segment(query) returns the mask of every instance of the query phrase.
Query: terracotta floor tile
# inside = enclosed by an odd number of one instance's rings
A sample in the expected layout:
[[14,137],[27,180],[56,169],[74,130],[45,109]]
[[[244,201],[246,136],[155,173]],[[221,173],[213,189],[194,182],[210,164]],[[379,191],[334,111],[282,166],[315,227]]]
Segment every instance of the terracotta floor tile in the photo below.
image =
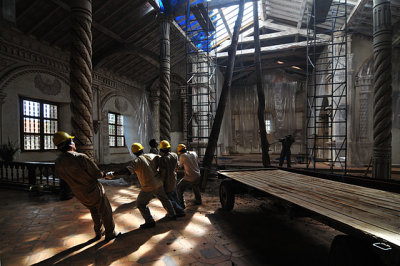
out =
[[[60,260],[65,265],[185,265],[198,266],[209,265],[267,265],[265,255],[278,257],[274,254],[280,249],[262,245],[271,234],[264,222],[273,219],[259,209],[260,200],[255,200],[250,196],[239,198],[237,204],[240,207],[231,213],[219,212],[218,183],[209,185],[217,188],[202,194],[203,205],[193,205],[193,192],[184,193],[187,200],[186,216],[173,221],[159,220],[167,214],[158,199],[151,200],[149,207],[156,221],[156,227],[148,229],[138,229],[144,220],[136,206],[136,201],[139,190],[136,186],[124,187],[105,186],[106,192],[113,208],[116,230],[125,233],[120,237],[107,243],[102,240],[94,242],[89,242],[95,234],[89,210],[74,198],[66,201],[58,201],[58,195],[45,195],[38,197],[30,197],[25,192],[0,189],[0,199],[3,203],[0,207],[0,254],[1,266],[14,265],[29,265],[39,262]],[[317,223],[305,226],[307,235],[312,235],[313,227],[319,227],[319,238],[328,231]],[[286,252],[295,252],[296,244],[292,244],[293,240],[281,247]],[[321,259],[328,254],[330,239],[322,243],[329,243],[319,250]],[[316,253],[315,249],[322,244],[317,241],[310,245],[309,257]],[[305,219],[287,222],[291,229],[298,222],[305,223]],[[330,229],[329,237],[333,237],[336,231]],[[260,220],[259,224],[251,222]],[[282,232],[289,230],[285,227]]]

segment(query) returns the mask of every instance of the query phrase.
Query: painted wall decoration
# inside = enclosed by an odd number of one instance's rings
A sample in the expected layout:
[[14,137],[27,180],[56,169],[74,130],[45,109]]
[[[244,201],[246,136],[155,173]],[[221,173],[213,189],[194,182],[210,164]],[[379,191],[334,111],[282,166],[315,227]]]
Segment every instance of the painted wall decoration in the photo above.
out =
[[39,74],[35,76],[34,79],[35,88],[39,89],[42,92],[47,95],[57,95],[60,93],[61,89],[61,83],[56,77],[53,81],[44,78]]

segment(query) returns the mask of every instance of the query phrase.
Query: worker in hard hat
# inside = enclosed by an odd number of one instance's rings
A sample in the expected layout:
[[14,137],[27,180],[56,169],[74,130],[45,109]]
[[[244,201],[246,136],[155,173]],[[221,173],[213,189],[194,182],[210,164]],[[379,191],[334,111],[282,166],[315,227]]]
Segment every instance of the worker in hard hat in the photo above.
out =
[[177,176],[176,171],[179,165],[178,162],[178,156],[175,152],[171,152],[171,148],[170,143],[166,140],[162,140],[159,147],[161,157],[160,158],[159,170],[160,176],[163,181],[164,189],[174,208],[177,217],[181,217],[185,216],[185,212],[181,205],[178,202],[176,190]]
[[108,241],[118,236],[115,231],[115,226],[112,214],[112,209],[103,187],[97,180],[105,175],[92,160],[85,154],[76,152],[76,147],[73,141],[74,137],[63,131],[58,131],[53,136],[53,143],[61,153],[55,161],[55,175],[67,183],[78,200],[89,209],[94,223],[95,239],[98,240],[105,234],[105,240]]
[[149,144],[150,148],[149,153],[159,154],[158,145],[157,141],[155,139],[151,139],[149,142]]
[[164,190],[162,181],[158,175],[157,177],[157,172],[159,165],[159,160],[160,156],[155,154],[150,153],[144,154],[143,146],[139,143],[134,143],[131,147],[131,151],[137,157],[127,167],[119,170],[108,176],[108,178],[118,175],[136,173],[141,186],[141,190],[137,198],[137,206],[146,223],[140,225],[140,228],[147,228],[154,227],[156,224],[147,205],[155,195],[161,202],[164,208],[167,212],[167,216],[165,218],[169,220],[176,220],[176,214],[173,207]]
[[200,184],[201,180],[200,175],[200,170],[198,160],[198,156],[196,152],[192,151],[188,151],[186,145],[182,144],[178,144],[177,151],[180,156],[179,159],[179,166],[184,169],[184,177],[178,182],[177,189],[177,194],[180,205],[184,208],[186,207],[184,198],[183,194],[186,188],[192,188],[195,196],[195,204],[201,204],[202,202],[200,191]]

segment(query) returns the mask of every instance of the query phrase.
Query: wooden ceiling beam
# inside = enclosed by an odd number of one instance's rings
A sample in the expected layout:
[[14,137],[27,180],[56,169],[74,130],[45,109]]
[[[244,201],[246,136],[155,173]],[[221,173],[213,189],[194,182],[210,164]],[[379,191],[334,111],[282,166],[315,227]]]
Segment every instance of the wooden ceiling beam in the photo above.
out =
[[[271,40],[285,37],[289,37],[298,34],[298,32],[286,31],[281,31],[283,32],[279,32],[273,33],[260,35],[260,41],[263,40]],[[239,44],[254,42],[254,37],[252,36],[248,37],[244,37],[240,38]],[[230,45],[230,43],[226,42],[222,45],[220,45],[219,50],[223,50],[229,47]]]
[[[306,61],[304,60],[300,61],[287,61],[282,64],[278,64],[275,62],[262,62],[263,66],[262,69],[265,70],[277,69],[286,68],[290,68],[293,66],[302,66],[306,64]],[[250,72],[255,71],[255,67],[253,66],[249,67],[245,67],[244,69],[237,69],[234,71],[235,73],[242,72]]]
[[56,29],[62,25],[62,24],[66,23],[66,21],[70,19],[69,16],[67,16],[63,17],[60,21],[57,22],[59,23],[55,24],[49,29],[48,30],[44,35],[40,36],[40,40],[46,40],[48,37],[53,35],[55,29]]
[[104,63],[106,59],[115,57],[119,55],[128,55],[133,54],[140,57],[146,61],[150,64],[158,68],[159,68],[160,63],[158,57],[158,55],[148,50],[141,47],[138,47],[132,44],[123,44],[115,47],[111,50],[98,56],[94,57],[93,62],[93,68],[96,68],[100,66]]
[[131,1],[126,1],[121,5],[114,11],[109,13],[107,11],[107,15],[106,17],[102,19],[100,23],[103,23],[119,12],[123,9],[125,9],[128,5],[132,3]]
[[[348,16],[347,21],[347,27],[350,27],[353,22],[353,18],[356,17],[358,17],[359,13],[364,9],[365,5],[368,1],[369,0],[360,0]],[[346,27],[345,23],[342,27],[342,30],[344,30],[345,25]]]
[[32,0],[34,1],[30,1],[30,3],[23,11],[18,14],[16,14],[17,16],[17,20],[21,18],[27,14],[39,1],[40,0]]
[[[261,47],[261,52],[272,52],[289,49],[305,48],[307,45],[307,41],[303,41],[301,42],[284,44],[276,45],[271,46]],[[245,49],[241,50],[237,50],[237,56],[244,55],[254,54],[254,49]],[[221,58],[228,57],[228,52],[222,52],[224,53],[218,53],[216,57]],[[316,41],[318,42],[314,44],[317,45],[324,45],[327,44],[321,41]]]
[[[299,14],[297,24],[297,28],[298,30],[301,29],[302,24],[305,13],[306,8],[307,0],[302,0],[301,6],[299,12]],[[295,42],[297,42],[299,37],[299,34],[297,34],[295,38]]]
[[124,39],[117,34],[100,24],[94,21],[92,23],[93,28],[94,28],[105,35],[119,42],[123,43],[127,42]]
[[[220,8],[231,7],[229,6],[239,5],[239,0],[210,0],[212,1],[207,1],[207,5],[210,11],[211,10]],[[245,0],[245,3],[252,2],[254,2],[254,0]],[[259,0],[255,0],[257,1]]]
[[224,14],[221,8],[218,8],[218,11],[220,16],[222,20],[224,25],[227,32],[231,39],[232,37],[232,33],[227,22]]
[[60,10],[60,7],[58,7],[54,9],[44,17],[42,18],[41,18],[40,22],[35,25],[25,33],[27,34],[31,34],[36,30],[42,26],[47,20],[57,12]]
[[109,0],[105,1],[93,14],[93,17],[99,13],[101,10],[102,12],[104,8],[105,9],[109,3],[110,3],[114,0]]

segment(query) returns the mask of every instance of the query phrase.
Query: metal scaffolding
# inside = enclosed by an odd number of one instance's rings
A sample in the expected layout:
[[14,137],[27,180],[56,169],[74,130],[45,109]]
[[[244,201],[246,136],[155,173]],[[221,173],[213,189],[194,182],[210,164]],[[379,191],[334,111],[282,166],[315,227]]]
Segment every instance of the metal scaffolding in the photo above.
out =
[[186,105],[187,117],[185,134],[187,143],[191,149],[196,151],[201,159],[204,154],[206,149],[214,118],[216,109],[216,54],[211,49],[215,43],[215,29],[207,2],[191,5],[189,0],[187,4],[186,25],[185,29],[186,35]]
[[[313,0],[313,10],[309,14],[307,29],[307,112],[306,123],[307,167],[316,170],[323,170],[323,164],[329,166],[329,172],[341,172],[346,173],[347,151],[347,24],[347,4],[346,0],[331,0],[328,7],[323,7],[322,1]],[[322,34],[329,35],[331,38],[321,39]]]

